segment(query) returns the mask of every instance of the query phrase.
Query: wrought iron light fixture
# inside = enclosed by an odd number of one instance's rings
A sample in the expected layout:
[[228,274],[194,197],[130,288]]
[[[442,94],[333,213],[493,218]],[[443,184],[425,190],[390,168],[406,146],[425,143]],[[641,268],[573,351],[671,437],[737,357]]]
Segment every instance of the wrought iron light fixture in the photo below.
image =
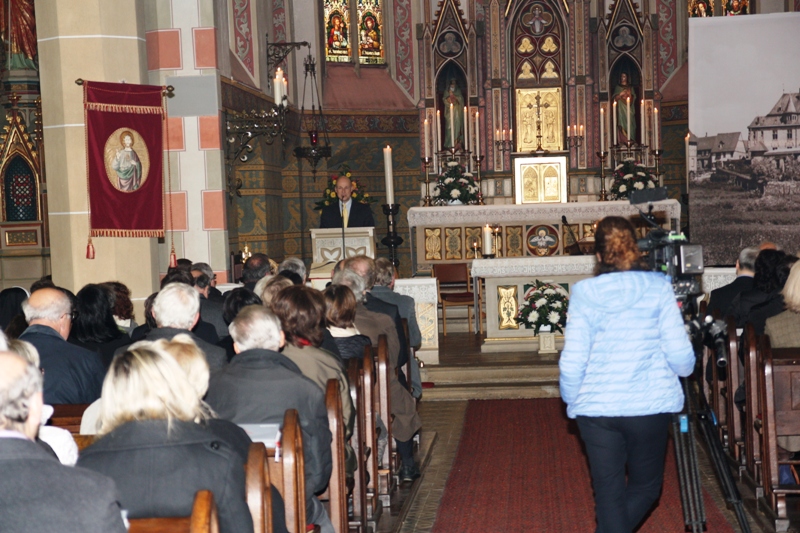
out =
[[[308,134],[310,144],[305,146],[297,146],[294,150],[294,154],[301,162],[304,158],[311,165],[312,175],[316,177],[317,167],[321,159],[331,157],[332,153],[317,83],[316,70],[316,61],[309,51],[304,63],[305,67],[303,97],[301,108],[301,118],[303,126]],[[305,94],[310,82],[311,106],[311,113],[307,114],[304,107],[305,103]],[[322,139],[324,145],[319,144]]]

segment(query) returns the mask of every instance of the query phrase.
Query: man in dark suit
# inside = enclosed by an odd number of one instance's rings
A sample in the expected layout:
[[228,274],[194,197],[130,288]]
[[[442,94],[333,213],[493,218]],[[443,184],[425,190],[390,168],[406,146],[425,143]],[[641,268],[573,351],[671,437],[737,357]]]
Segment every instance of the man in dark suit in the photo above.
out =
[[222,418],[241,424],[282,423],[286,409],[297,409],[302,430],[305,461],[306,499],[306,514],[308,523],[319,524],[323,532],[333,532],[333,527],[324,509],[315,495],[327,486],[332,471],[331,440],[323,391],[312,381],[304,376],[297,365],[277,351],[286,343],[278,318],[263,306],[252,305],[242,308],[230,326],[236,355],[228,366],[211,376],[206,401]]
[[263,253],[254,253],[244,262],[241,281],[248,290],[253,291],[259,280],[271,273],[271,267],[269,257]]
[[200,297],[200,319],[207,323],[211,324],[215,329],[217,334],[220,339],[228,335],[228,329],[223,316],[223,301],[215,301],[210,298],[211,280],[206,274],[202,274],[196,278],[194,286]]
[[728,312],[730,306],[734,299],[740,294],[753,288],[753,279],[755,268],[755,262],[759,252],[758,247],[749,247],[742,250],[736,262],[736,279],[730,283],[724,286],[711,291],[707,312],[708,315],[713,315],[714,311],[719,311],[720,318],[724,319]]
[[[212,371],[220,368],[227,364],[227,357],[225,349],[209,343],[202,339],[191,331],[197,323],[200,317],[200,300],[199,295],[193,287],[184,283],[174,282],[164,286],[153,301],[152,313],[158,327],[149,331],[143,340],[154,341],[160,339],[171,340],[176,334],[183,333],[189,335],[196,344],[204,353],[209,366]],[[126,351],[127,345],[116,350],[115,356]]]
[[0,351],[0,460],[0,532],[19,533],[34,531],[56,531],[68,533],[105,532],[126,533],[114,482],[107,477],[81,468],[64,466],[33,441],[38,431],[43,405],[41,372],[16,354]]
[[344,228],[359,227],[371,227],[375,226],[373,215],[369,205],[358,202],[354,202],[352,198],[352,186],[350,178],[344,176],[340,176],[337,181],[335,190],[338,201],[322,209],[321,217],[320,228],[342,228],[344,219]]
[[[217,282],[216,275],[208,263],[203,262],[200,262],[192,264],[190,272],[192,276],[196,279],[199,275],[204,274],[208,276],[210,280],[208,299],[214,301],[224,302],[224,295],[216,287]],[[227,335],[226,331],[225,335]]]
[[69,298],[62,290],[55,288],[43,288],[36,291],[22,304],[24,314],[29,325],[19,338],[34,345],[39,353],[41,370],[45,373],[44,400],[46,404],[78,404],[91,403],[99,398],[105,373],[105,369],[98,354],[67,342],[72,325],[72,306]]

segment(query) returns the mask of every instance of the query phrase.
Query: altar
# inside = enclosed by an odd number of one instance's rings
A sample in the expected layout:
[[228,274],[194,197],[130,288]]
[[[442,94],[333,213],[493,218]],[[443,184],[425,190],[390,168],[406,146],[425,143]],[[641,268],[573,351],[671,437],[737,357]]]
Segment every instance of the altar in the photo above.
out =
[[[576,241],[583,243],[593,242],[594,223],[607,216],[631,217],[641,237],[651,229],[639,217],[639,209],[647,211],[647,205],[632,205],[625,201],[562,203],[509,205],[478,205],[419,207],[409,208],[408,213],[413,273],[428,272],[433,264],[467,262],[482,258],[483,230],[487,224],[497,229],[499,256],[505,258],[534,258],[545,260],[544,264],[565,254],[565,249]],[[653,201],[653,211],[664,229],[678,230],[682,205],[676,200]],[[576,257],[567,257],[567,263],[574,261]]]

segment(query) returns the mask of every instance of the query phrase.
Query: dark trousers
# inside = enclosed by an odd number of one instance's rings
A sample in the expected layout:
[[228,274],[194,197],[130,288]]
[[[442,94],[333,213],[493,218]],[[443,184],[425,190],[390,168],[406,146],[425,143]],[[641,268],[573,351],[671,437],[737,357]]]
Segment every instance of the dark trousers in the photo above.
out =
[[670,413],[634,417],[577,417],[577,423],[588,455],[594,492],[597,523],[597,533],[630,533],[640,522],[661,494]]

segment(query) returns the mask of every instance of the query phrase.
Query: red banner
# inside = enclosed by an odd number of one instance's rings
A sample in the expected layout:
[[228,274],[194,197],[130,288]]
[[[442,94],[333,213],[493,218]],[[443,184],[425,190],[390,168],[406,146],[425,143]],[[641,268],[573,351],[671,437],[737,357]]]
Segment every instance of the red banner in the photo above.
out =
[[94,237],[164,237],[163,201],[163,119],[165,114],[162,97],[163,87],[141,85],[95,82],[85,81],[84,86],[88,187],[90,214],[90,235]]

